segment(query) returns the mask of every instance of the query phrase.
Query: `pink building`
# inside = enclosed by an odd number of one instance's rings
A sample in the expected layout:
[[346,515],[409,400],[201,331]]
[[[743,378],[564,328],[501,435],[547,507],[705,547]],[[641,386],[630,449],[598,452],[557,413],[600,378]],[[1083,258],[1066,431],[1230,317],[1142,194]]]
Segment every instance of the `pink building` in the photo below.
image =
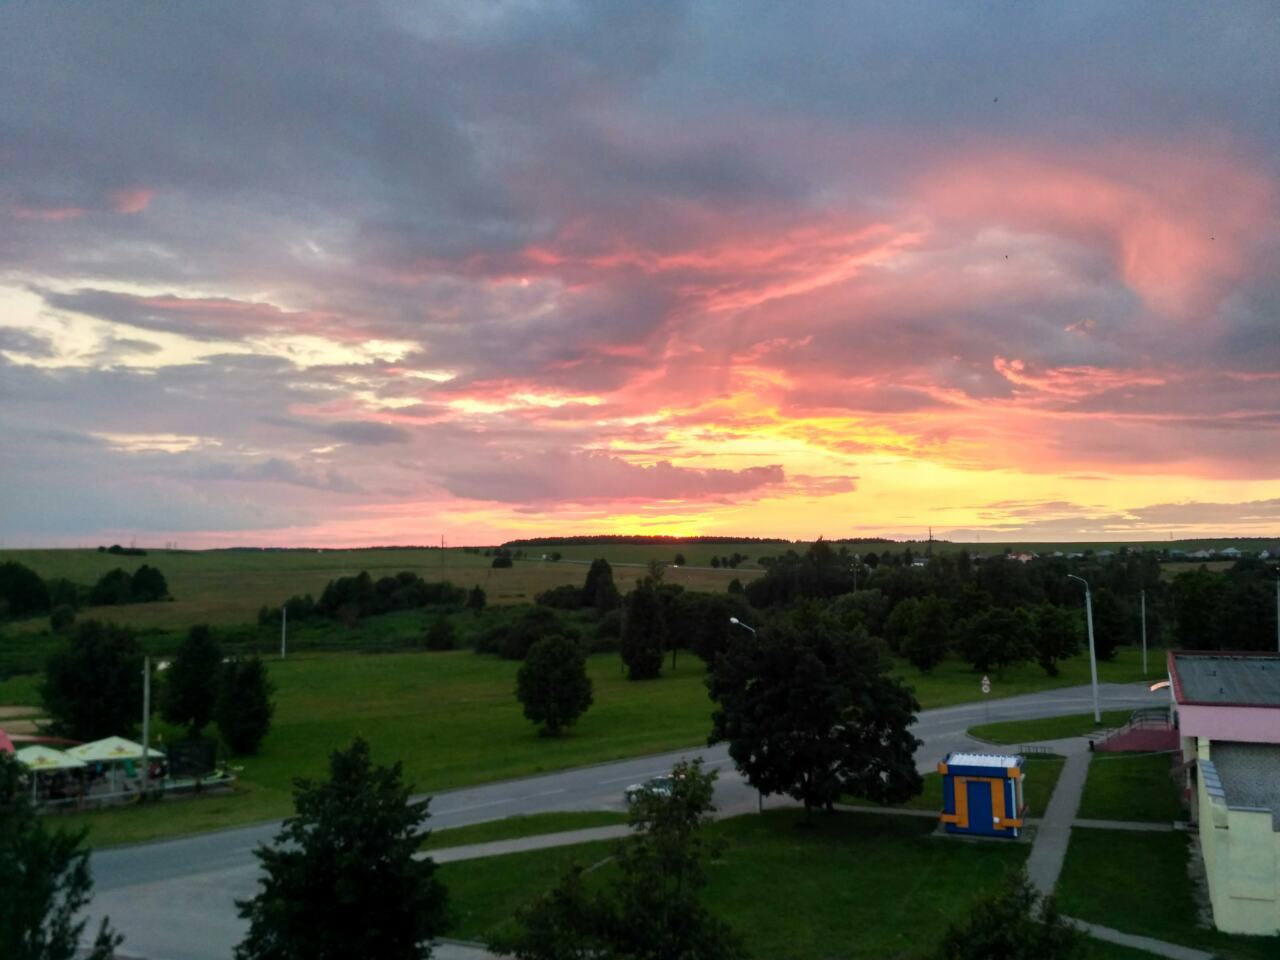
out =
[[1280,932],[1280,653],[1170,651],[1168,655],[1169,677],[1185,766],[1193,819],[1197,822],[1216,927],[1230,933],[1273,934]]

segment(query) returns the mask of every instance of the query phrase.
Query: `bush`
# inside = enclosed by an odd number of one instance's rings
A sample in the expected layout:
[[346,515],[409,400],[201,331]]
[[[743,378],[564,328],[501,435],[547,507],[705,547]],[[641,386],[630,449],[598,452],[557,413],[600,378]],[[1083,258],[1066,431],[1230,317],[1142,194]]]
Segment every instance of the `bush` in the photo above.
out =
[[478,615],[487,606],[487,595],[483,588],[477,583],[468,594],[466,606]]
[[0,615],[6,609],[10,616],[20,616],[47,611],[51,605],[49,592],[45,584],[34,571],[22,564],[14,562],[0,563]]
[[435,651],[445,651],[455,649],[456,645],[456,633],[452,621],[446,616],[442,615],[435,620],[427,632],[424,642],[427,649]]
[[50,626],[53,631],[60,633],[65,631],[75,622],[77,614],[75,608],[69,605],[64,604],[55,607],[50,613]]
[[584,606],[583,589],[567,584],[549,589],[540,593],[535,596],[535,603],[556,609],[571,610],[579,609]]
[[585,656],[578,643],[561,635],[551,635],[533,644],[517,675],[517,696],[523,706],[526,718],[540,726],[542,735],[558,736],[565,727],[571,726],[593,703],[592,683],[586,672]]
[[491,567],[496,569],[509,568],[513,567],[513,560],[509,557],[501,556],[497,556],[492,559]]
[[534,643],[546,636],[554,634],[563,634],[577,640],[577,631],[561,622],[561,618],[550,608],[533,605],[512,621],[492,627],[484,632],[476,642],[477,653],[497,654],[507,660],[523,660]]

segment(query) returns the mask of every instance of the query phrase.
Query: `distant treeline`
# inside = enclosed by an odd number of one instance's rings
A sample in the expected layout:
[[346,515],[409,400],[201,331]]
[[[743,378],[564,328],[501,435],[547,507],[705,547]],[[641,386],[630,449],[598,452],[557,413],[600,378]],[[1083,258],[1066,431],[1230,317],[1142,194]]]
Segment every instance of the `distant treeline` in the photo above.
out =
[[146,556],[147,552],[145,549],[136,547],[124,547],[118,544],[114,544],[109,547],[99,545],[96,552],[122,556]]
[[165,577],[158,569],[144,564],[132,573],[120,568],[105,572],[93,586],[78,584],[64,578],[43,579],[33,570],[17,562],[0,563],[0,619],[11,617],[15,618],[53,612],[55,630],[67,626],[74,618],[75,611],[85,606],[99,606],[160,601],[169,597],[169,591]]
[[771,538],[736,536],[679,536],[657,535],[588,535],[586,536],[546,537],[519,539],[504,542],[503,547],[560,546],[639,545],[710,545],[747,543],[770,544],[789,544],[793,541],[782,538]]

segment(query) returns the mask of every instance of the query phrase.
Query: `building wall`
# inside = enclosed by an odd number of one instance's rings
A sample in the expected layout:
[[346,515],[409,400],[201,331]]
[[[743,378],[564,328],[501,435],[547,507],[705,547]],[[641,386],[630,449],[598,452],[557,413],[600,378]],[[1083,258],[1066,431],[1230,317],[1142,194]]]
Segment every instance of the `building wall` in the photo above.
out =
[[1181,735],[1188,737],[1202,737],[1215,741],[1280,744],[1280,710],[1273,707],[1252,707],[1244,706],[1177,704],[1176,708]]
[[1200,838],[1216,928],[1225,932],[1255,935],[1280,934],[1280,833],[1273,829],[1271,810],[1230,807],[1213,762],[1202,757],[1197,784]]

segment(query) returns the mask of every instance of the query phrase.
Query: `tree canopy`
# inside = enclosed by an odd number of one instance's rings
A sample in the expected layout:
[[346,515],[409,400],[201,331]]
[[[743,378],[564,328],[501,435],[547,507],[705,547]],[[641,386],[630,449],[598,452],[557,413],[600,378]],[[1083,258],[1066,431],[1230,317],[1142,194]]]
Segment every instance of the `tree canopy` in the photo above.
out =
[[919,742],[908,729],[920,707],[912,690],[890,675],[874,644],[864,634],[843,628],[831,617],[810,605],[779,617],[720,657],[707,683],[716,704],[711,742],[727,741],[731,757],[750,783],[764,793],[785,793],[801,801],[807,809],[831,805],[844,794],[886,803],[901,802],[919,793],[923,783],[915,768],[914,752]]
[[560,635],[551,635],[534,643],[517,674],[517,696],[522,704],[525,717],[541,727],[541,733],[557,737],[565,728],[573,724],[593,703],[593,684],[587,674],[585,656],[579,643]]
[[42,698],[58,732],[78,740],[91,741],[113,735],[132,736],[142,712],[143,654],[131,630],[89,619],[77,624],[66,649],[55,652],[46,663],[46,678],[41,690]]
[[255,754],[269,729],[274,712],[274,704],[271,700],[274,687],[268,677],[265,665],[258,657],[231,660],[223,666],[214,711],[214,719],[223,738],[233,751],[240,754]]
[[347,960],[376,957],[380,960],[423,960],[431,955],[432,940],[446,928],[446,893],[432,860],[415,856],[427,833],[421,826],[428,817],[428,800],[409,802],[410,787],[403,782],[401,765],[374,766],[367,742],[357,738],[349,748],[331,753],[328,781],[295,780],[295,815],[286,820],[275,841],[256,850],[264,872],[257,895],[237,904],[239,915],[249,921],[249,931],[234,953],[237,960]]
[[165,674],[165,685],[161,711],[164,718],[171,723],[187,727],[190,737],[198,737],[201,730],[212,719],[219,689],[219,678],[222,668],[222,651],[208,626],[195,626],[189,630]]
[[621,654],[630,680],[656,679],[661,673],[663,653],[666,645],[667,629],[662,603],[655,582],[647,577],[638,583],[635,589],[628,595],[621,636]]
[[89,903],[92,887],[88,850],[82,846],[85,831],[71,832],[50,829],[33,808],[25,782],[26,770],[11,755],[0,752],[0,956],[7,960],[110,960],[121,939],[103,919],[89,952],[81,953],[81,941],[87,921],[76,918]]

